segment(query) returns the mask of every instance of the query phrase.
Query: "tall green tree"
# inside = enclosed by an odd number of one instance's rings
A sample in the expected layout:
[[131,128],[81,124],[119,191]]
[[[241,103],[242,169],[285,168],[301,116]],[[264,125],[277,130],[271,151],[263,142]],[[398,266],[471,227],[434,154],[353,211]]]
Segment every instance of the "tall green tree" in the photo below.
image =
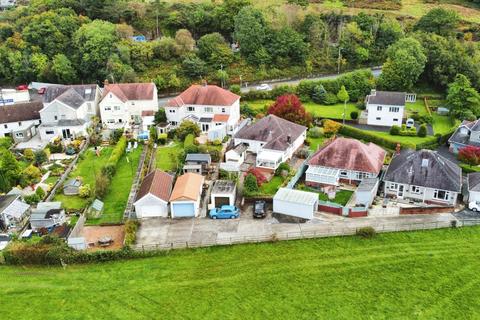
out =
[[58,54],[54,56],[52,63],[51,70],[53,77],[55,77],[55,82],[60,83],[68,84],[72,83],[76,81],[76,72],[71,62],[68,57],[63,54]]
[[450,114],[456,119],[464,120],[465,119],[473,120],[480,116],[480,93],[472,87],[469,79],[465,75],[459,74],[455,77],[455,81],[449,85],[447,94],[446,103],[450,111]]
[[444,36],[448,36],[453,34],[458,26],[460,21],[460,18],[457,12],[439,7],[431,9],[428,13],[421,17],[414,27],[414,30],[418,30],[436,34]]
[[1,178],[0,189],[3,192],[9,192],[10,188],[18,184],[21,174],[21,170],[20,166],[18,162],[10,151],[6,149],[0,149],[0,174]]
[[345,88],[345,87],[346,86],[342,85],[337,95],[338,100],[344,103],[343,122],[343,124],[345,124],[346,114],[346,104],[349,100],[350,99],[349,94]]
[[400,91],[403,90],[411,90],[416,82],[417,82],[424,69],[426,61],[426,57],[423,51],[421,44],[414,38],[405,38],[400,40],[388,48],[387,53],[387,60],[383,66],[382,73],[379,79],[379,84],[383,89]]
[[257,63],[255,56],[256,52],[263,47],[266,36],[266,23],[261,11],[256,9],[251,6],[248,6],[241,9],[237,16],[235,18],[235,27],[234,40],[238,42],[242,54],[252,63]]

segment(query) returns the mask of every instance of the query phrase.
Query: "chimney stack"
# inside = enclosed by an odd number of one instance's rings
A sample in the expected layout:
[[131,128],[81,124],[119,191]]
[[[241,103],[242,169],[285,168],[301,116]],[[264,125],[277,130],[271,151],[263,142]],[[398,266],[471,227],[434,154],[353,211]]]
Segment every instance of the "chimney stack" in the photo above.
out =
[[287,135],[287,143],[291,144],[292,143],[291,140],[291,135]]
[[105,79],[104,82],[104,86],[110,85],[109,84],[109,83],[108,79]]

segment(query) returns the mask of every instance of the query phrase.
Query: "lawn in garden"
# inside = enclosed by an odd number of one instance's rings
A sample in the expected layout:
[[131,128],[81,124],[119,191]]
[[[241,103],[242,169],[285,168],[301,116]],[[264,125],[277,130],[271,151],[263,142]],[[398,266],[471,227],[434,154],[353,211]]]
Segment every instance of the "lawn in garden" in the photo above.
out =
[[104,211],[102,215],[99,219],[90,219],[86,222],[89,224],[110,223],[117,223],[122,221],[125,209],[135,174],[138,167],[139,161],[143,149],[140,145],[137,149],[133,149],[131,153],[126,153],[122,156],[117,164],[115,175],[112,178],[107,194],[103,200],[104,204]]
[[270,181],[266,182],[260,186],[260,193],[268,195],[274,195],[278,190],[284,181],[284,178],[280,176],[274,176]]
[[158,147],[156,154],[156,167],[161,170],[166,171],[176,171],[177,169],[178,160],[177,157],[183,149],[183,143],[176,142],[172,142],[172,143],[166,146],[162,146]]
[[50,267],[14,267],[0,266],[0,293],[2,291],[3,319],[150,319],[347,319],[480,319],[480,288],[477,284],[480,265],[480,227],[465,228],[383,234],[371,239],[364,239],[354,236],[252,244],[171,251],[162,256],[97,264]]
[[309,149],[314,152],[317,151],[320,146],[323,145],[323,144],[327,138],[323,137],[315,138],[307,137],[307,139],[306,139],[309,144]]
[[343,206],[347,204],[354,192],[349,190],[339,190],[337,191],[334,199],[329,199],[327,194],[324,193],[314,188],[309,187],[304,185],[305,184],[301,184],[297,186],[297,189],[310,192],[318,193],[319,197],[319,200],[332,202],[335,203],[339,204]]
[[405,106],[405,112],[407,117],[411,117],[413,114],[417,114],[421,116],[425,116],[429,115],[429,114],[425,106],[424,100],[420,98],[417,98],[416,102],[412,103],[406,103]]
[[365,131],[375,135],[376,135],[390,141],[397,143],[404,144],[402,143],[417,144],[427,142],[435,141],[436,138],[433,136],[422,137],[414,136],[413,137],[409,136],[396,136],[398,135],[393,136],[388,132],[375,131],[371,130],[367,130]]
[[[103,147],[100,152],[100,156],[98,158],[93,148],[86,150],[77,163],[76,168],[69,175],[67,181],[72,178],[81,177],[84,185],[88,183],[93,191],[95,184],[95,178],[97,174],[100,174],[101,168],[108,160],[113,149],[112,147]],[[86,206],[88,200],[78,197],[80,196],[67,196],[63,195],[63,190],[60,189],[54,198],[54,201],[61,201],[63,206],[67,209],[80,210]]]
[[437,114],[432,114],[433,120],[433,125],[432,123],[433,129],[435,134],[445,134],[451,132],[453,128],[455,128],[459,125],[460,121],[456,120],[457,121],[452,121],[451,117],[446,116],[442,116]]

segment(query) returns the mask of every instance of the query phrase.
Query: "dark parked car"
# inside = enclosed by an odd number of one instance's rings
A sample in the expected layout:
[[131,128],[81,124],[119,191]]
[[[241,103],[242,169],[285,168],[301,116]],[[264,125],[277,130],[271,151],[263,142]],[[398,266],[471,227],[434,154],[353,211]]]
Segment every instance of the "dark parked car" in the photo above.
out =
[[256,201],[255,203],[253,215],[254,218],[265,218],[266,216],[266,205],[265,201]]

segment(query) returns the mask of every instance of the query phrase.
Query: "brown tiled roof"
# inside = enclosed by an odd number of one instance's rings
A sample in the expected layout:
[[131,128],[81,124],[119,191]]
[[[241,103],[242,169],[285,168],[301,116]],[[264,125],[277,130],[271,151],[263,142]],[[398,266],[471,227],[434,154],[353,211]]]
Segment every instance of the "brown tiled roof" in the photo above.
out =
[[111,92],[121,100],[125,102],[129,100],[152,100],[154,97],[154,93],[155,83],[122,83],[120,84],[109,84],[104,87],[102,98]]
[[315,166],[321,166],[340,169],[357,171],[378,174],[382,168],[386,152],[378,146],[372,143],[365,144],[360,141],[353,139],[339,137],[324,146],[313,155],[308,164]]
[[172,192],[170,199],[170,201],[183,200],[191,200],[196,201],[200,195],[199,193],[202,186],[204,180],[204,176],[194,173],[187,173],[178,177]]
[[293,143],[298,137],[304,133],[307,128],[279,117],[271,114],[257,121],[251,125],[243,127],[233,138],[250,140],[261,141],[267,143],[263,146],[265,149],[285,151],[291,143]]
[[7,123],[32,120],[40,119],[39,111],[44,107],[41,101],[32,101],[34,102],[21,103],[10,105],[4,106],[0,106],[0,123]]
[[172,190],[173,180],[173,176],[166,173],[157,169],[146,176],[143,181],[137,194],[135,202],[142,198],[147,194],[151,194],[167,202],[168,202]]
[[231,105],[241,97],[229,91],[219,87],[215,85],[192,85],[178,96],[168,101],[168,106],[174,107],[178,107],[186,104],[193,105],[227,106]]
[[227,114],[215,114],[213,118],[213,122],[227,122],[229,118],[229,115]]

